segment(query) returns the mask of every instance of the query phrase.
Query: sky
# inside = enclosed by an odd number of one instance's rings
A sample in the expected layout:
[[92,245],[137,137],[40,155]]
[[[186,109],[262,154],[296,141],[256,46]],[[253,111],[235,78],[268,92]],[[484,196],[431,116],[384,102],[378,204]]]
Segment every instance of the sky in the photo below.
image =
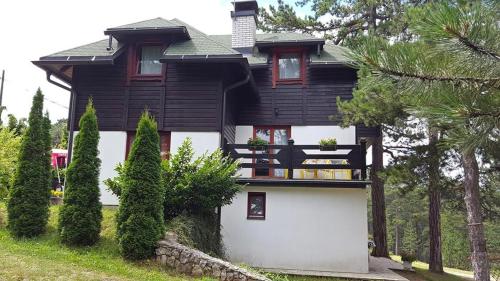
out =
[[[6,121],[7,114],[13,114],[19,118],[28,116],[33,96],[39,86],[45,96],[45,108],[49,113],[52,122],[62,118],[67,118],[68,113],[69,93],[47,82],[45,72],[30,62],[40,57],[71,48],[104,39],[103,31],[107,28],[135,22],[158,17],[162,17],[166,19],[178,18],[208,34],[231,34],[231,23],[230,12],[232,8],[231,0],[143,0],[139,1],[123,0],[104,0],[100,1],[92,0],[81,1],[63,0],[15,0],[13,1],[3,1],[0,7],[0,30],[2,38],[0,45],[0,71],[5,70],[4,94],[2,104],[8,108],[1,118]],[[270,4],[276,4],[277,0],[258,0],[260,7],[266,7]],[[285,2],[294,3],[296,0],[286,0]],[[303,8],[298,14],[304,13]]]

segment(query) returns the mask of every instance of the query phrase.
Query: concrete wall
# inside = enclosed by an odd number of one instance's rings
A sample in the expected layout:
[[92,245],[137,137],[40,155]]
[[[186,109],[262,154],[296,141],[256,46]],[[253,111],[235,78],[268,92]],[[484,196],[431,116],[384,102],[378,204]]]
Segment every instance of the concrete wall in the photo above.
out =
[[220,147],[220,132],[171,132],[171,139],[170,152],[174,154],[182,144],[187,137],[191,138],[192,143],[195,154],[195,157],[203,154],[207,152],[212,152],[216,149]]
[[[101,196],[100,198],[103,205],[118,205],[119,201],[118,198],[109,191],[103,181],[109,178],[114,178],[117,174],[115,170],[114,170],[118,163],[123,163],[125,159],[126,141],[127,133],[123,131],[100,131],[100,138],[98,146],[99,153],[99,157],[101,160],[101,165],[99,179],[99,184]],[[79,132],[74,132],[74,138],[78,133]]]
[[[368,273],[368,254],[367,243],[368,239],[366,189],[330,188],[284,187],[247,187],[233,201],[231,205],[222,208],[222,233],[227,254],[231,261],[237,263],[244,263],[256,267],[278,270],[295,270],[295,272],[320,271],[351,272]],[[248,191],[266,192],[266,220],[247,220],[247,201]]]

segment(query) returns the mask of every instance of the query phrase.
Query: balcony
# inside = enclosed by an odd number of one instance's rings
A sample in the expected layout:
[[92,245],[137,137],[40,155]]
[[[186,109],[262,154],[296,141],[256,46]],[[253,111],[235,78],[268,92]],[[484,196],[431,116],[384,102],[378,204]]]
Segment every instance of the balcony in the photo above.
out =
[[337,145],[333,148],[324,148],[319,145],[295,145],[291,138],[286,145],[267,145],[263,147],[254,147],[247,144],[225,144],[224,149],[225,153],[240,163],[241,171],[241,177],[237,180],[243,184],[267,186],[271,185],[317,187],[363,188],[370,183],[367,179],[366,156],[366,140],[354,145]]

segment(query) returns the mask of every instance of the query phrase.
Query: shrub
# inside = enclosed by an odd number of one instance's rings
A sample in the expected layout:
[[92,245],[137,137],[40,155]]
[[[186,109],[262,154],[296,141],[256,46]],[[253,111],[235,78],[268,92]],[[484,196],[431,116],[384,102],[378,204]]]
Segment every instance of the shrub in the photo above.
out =
[[80,130],[75,139],[74,153],[73,158],[67,170],[66,177],[66,182],[64,203],[60,211],[58,228],[62,242],[69,245],[94,245],[98,240],[101,227],[102,215],[102,204],[100,203],[99,176],[100,160],[98,157],[98,152],[99,134],[96,113],[90,99],[85,112],[82,116],[79,123]]
[[220,149],[208,155],[204,155],[193,160],[193,150],[191,146],[191,141],[188,137],[179,148],[177,152],[172,155],[170,161],[163,162],[163,182],[165,193],[165,202],[164,206],[165,214],[165,218],[169,219],[181,214],[185,213],[189,215],[201,215],[212,214],[216,208],[230,204],[234,196],[241,190],[241,186],[236,183],[236,176],[238,169],[238,164],[229,157],[225,157]]
[[160,153],[159,136],[157,132],[157,125],[153,118],[146,111],[142,116],[139,122],[136,136],[128,158],[125,163],[124,182],[120,197],[120,204],[117,219],[117,233],[120,249],[122,254],[125,258],[134,260],[147,258],[153,255],[156,244],[164,232],[163,207],[163,194],[160,184],[160,164],[161,160]]
[[416,256],[414,252],[410,251],[402,251],[401,254],[401,260],[404,261],[412,263],[413,262],[416,260]]
[[216,217],[212,216],[199,217],[197,216],[182,214],[172,219],[167,223],[166,228],[169,231],[176,233],[178,237],[178,242],[182,244],[199,250],[213,256],[223,257],[223,253],[218,234],[217,233],[218,230],[215,223]]
[[51,197],[55,197],[62,198],[64,194],[64,192],[60,191],[51,190]]
[[32,106],[29,117],[29,126],[22,140],[18,161],[17,169],[14,178],[7,205],[8,213],[8,227],[11,234],[17,237],[31,237],[39,235],[45,231],[49,213],[51,173],[51,163],[50,136],[49,132],[50,126],[50,121],[47,116],[43,116],[43,94],[39,88],[34,97]]
[[5,128],[0,128],[0,200],[5,199],[7,196],[9,187],[16,170],[18,158],[19,151],[21,143],[21,137],[16,134],[15,131]]

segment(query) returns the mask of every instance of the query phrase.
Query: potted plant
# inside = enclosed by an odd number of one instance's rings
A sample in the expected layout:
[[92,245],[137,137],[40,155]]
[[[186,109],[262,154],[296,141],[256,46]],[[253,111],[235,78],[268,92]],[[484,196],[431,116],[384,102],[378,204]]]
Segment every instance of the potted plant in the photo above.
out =
[[405,271],[406,270],[413,271],[412,264],[416,259],[416,256],[414,252],[410,251],[402,251],[401,255],[401,259],[403,262],[403,266]]
[[336,138],[324,138],[326,139],[321,139],[319,143],[320,149],[320,151],[333,151],[337,150],[337,142]]
[[262,151],[266,150],[269,143],[265,140],[262,139],[258,137],[254,137],[256,138],[249,138],[247,142],[247,144],[251,147],[248,149],[255,151]]
[[61,191],[51,190],[51,197],[50,199],[51,205],[58,205],[62,204],[63,198],[63,191]]

